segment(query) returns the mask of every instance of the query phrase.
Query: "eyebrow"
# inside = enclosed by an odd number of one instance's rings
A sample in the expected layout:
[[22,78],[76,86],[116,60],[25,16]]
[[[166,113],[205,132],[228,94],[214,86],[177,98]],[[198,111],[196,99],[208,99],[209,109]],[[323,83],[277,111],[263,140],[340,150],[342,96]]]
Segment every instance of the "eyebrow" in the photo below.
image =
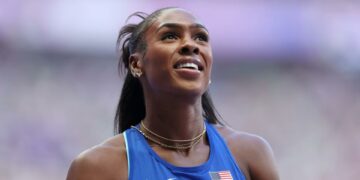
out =
[[[161,29],[166,27],[167,28],[179,29],[183,29],[183,26],[177,23],[165,23],[161,25],[160,26],[157,30],[156,32],[160,31]],[[193,23],[195,24],[191,24],[190,27],[191,28],[200,28],[206,30],[208,32],[207,28],[201,24],[197,23]]]

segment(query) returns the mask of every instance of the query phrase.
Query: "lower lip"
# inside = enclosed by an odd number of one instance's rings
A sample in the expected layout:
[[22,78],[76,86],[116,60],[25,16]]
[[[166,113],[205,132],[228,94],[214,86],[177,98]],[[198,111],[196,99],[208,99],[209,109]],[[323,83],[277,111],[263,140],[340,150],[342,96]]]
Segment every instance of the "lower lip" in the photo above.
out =
[[195,79],[199,77],[201,75],[201,71],[193,69],[190,69],[182,68],[180,69],[175,69],[175,73],[176,71],[178,75],[179,74],[182,78],[183,77],[187,79]]

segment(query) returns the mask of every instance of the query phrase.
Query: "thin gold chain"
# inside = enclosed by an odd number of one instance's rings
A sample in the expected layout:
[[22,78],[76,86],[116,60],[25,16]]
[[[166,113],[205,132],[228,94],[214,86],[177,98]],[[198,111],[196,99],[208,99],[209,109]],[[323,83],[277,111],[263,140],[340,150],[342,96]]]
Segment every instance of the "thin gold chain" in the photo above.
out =
[[203,131],[200,134],[195,137],[191,139],[185,140],[177,140],[166,138],[157,134],[153,132],[149,129],[143,124],[143,122],[142,120],[140,125],[147,131],[152,135],[157,137],[158,138],[168,141],[173,142],[190,142],[190,143],[203,136],[206,132],[206,126],[204,121]]
[[138,128],[134,126],[130,126],[140,132],[143,136],[151,141],[152,141],[161,146],[167,148],[181,150],[188,149],[192,147],[198,143],[200,142],[201,138],[204,134],[205,133],[200,134],[202,135],[197,137],[199,138],[194,140],[194,141],[187,144],[177,145],[171,145],[165,144],[149,136],[142,131]]

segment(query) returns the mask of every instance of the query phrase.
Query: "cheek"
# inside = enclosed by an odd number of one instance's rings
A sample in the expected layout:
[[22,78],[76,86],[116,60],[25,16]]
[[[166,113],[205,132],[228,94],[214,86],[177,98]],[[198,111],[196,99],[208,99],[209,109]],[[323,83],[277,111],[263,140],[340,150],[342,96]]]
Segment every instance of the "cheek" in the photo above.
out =
[[172,62],[174,54],[175,52],[176,54],[176,45],[174,44],[168,45],[170,44],[166,44],[152,43],[154,44],[150,47],[148,49],[147,53],[145,57],[145,62],[149,67],[154,68],[156,69],[154,70],[165,71],[170,71],[168,70],[172,68]]
[[144,72],[148,78],[149,81],[161,81],[161,79],[166,79],[167,75],[169,72],[171,64],[171,54],[164,48],[153,48],[155,47],[148,49],[148,51],[144,58],[144,64],[143,68]]
[[174,51],[173,52],[173,47],[169,46],[160,45],[158,44],[154,44],[154,45],[148,48],[147,53],[145,59],[147,59],[154,62],[154,63],[158,63],[161,64],[165,62],[170,61],[171,55],[172,55]]
[[207,51],[207,53],[205,53],[205,62],[208,69],[209,74],[210,74],[212,69],[213,59],[211,48],[208,48]]
[[150,69],[157,68],[161,68],[162,65],[163,67],[164,62],[163,62],[166,57],[166,56],[162,51],[161,49],[155,48],[149,48],[146,55],[145,54],[144,61],[144,66],[146,71],[149,67]]

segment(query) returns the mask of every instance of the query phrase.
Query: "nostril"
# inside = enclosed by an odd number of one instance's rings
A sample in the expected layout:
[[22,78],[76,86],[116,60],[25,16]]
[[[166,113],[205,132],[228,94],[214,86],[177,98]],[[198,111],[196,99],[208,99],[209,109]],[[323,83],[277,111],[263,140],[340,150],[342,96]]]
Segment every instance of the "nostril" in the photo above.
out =
[[199,48],[194,48],[193,52],[196,54],[199,54]]
[[192,46],[194,47],[190,46],[185,46],[181,48],[180,51],[181,54],[199,54],[200,51],[198,47]]
[[182,48],[181,49],[181,53],[184,54],[188,54],[190,51],[188,47],[184,47]]

